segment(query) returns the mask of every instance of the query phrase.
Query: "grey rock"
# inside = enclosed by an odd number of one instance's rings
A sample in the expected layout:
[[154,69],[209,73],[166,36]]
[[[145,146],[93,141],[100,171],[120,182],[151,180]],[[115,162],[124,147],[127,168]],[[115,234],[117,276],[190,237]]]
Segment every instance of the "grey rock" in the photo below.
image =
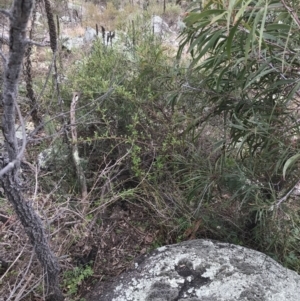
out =
[[64,23],[70,23],[74,21],[71,17],[72,16],[66,15],[62,16],[61,15],[60,20]]
[[100,294],[97,294],[97,288],[88,296],[87,301],[171,301],[175,300],[190,301],[298,301],[300,294],[300,276],[295,272],[285,268],[265,254],[239,246],[207,240],[195,240],[159,248],[152,253],[136,261],[133,269],[121,275]]
[[82,37],[75,37],[71,38],[67,36],[62,36],[62,44],[68,51],[72,51],[72,49],[76,49],[81,48],[84,44],[84,38]]
[[85,8],[81,5],[75,4],[71,2],[68,2],[67,5],[68,9],[71,10],[77,10],[78,12],[85,13]]
[[96,39],[97,35],[97,34],[96,30],[90,27],[87,27],[84,34],[84,41],[88,43],[89,42],[91,42]]
[[38,154],[37,163],[39,168],[43,170],[50,170],[52,169],[54,165],[65,165],[67,161],[69,155],[67,145],[60,145],[59,147],[57,146],[52,146],[44,150],[40,153]]
[[185,23],[181,20],[180,15],[177,20],[177,25],[176,23],[177,27],[176,29],[180,32],[182,32],[186,27]]
[[153,33],[157,35],[164,35],[168,33],[172,33],[172,32],[167,23],[159,16],[154,15],[151,20],[151,26],[153,29]]
[[86,12],[85,8],[81,5],[73,4],[75,3],[68,2],[67,6],[68,8],[68,14],[70,17],[70,21],[75,23],[81,19],[82,19],[82,17]]
[[60,19],[63,23],[77,23],[81,20],[83,16],[86,12],[85,8],[81,5],[73,4],[75,3],[68,2],[66,7],[65,8],[65,15],[61,16]]

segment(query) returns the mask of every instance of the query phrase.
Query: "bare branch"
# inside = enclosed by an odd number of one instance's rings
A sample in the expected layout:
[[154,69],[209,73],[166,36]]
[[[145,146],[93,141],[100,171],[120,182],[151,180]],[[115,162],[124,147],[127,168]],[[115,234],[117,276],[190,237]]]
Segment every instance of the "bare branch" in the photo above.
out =
[[5,166],[5,167],[0,170],[0,178],[4,175],[8,173],[10,171],[16,167],[19,162],[19,160],[14,160],[10,162]]
[[281,0],[281,1],[284,6],[292,16],[294,20],[300,29],[300,21],[298,17],[297,12],[286,4],[284,0]]
[[2,283],[3,279],[6,277],[9,272],[14,266],[18,261],[18,260],[23,253],[25,249],[26,245],[25,245],[21,251],[15,259],[14,261],[5,272],[0,279],[0,283]]
[[21,122],[22,132],[22,146],[20,151],[17,156],[17,160],[21,160],[25,151],[26,145],[26,133],[24,121],[19,107],[17,102],[15,100],[15,104],[19,118],[20,124]]
[[279,207],[279,205],[287,199],[292,193],[295,189],[300,183],[300,179],[284,196],[277,201],[276,206]]
[[48,47],[51,45],[48,43],[46,44],[37,42],[29,39],[28,39],[24,42],[28,45],[32,45],[40,47]]
[[77,175],[81,187],[81,191],[83,200],[85,200],[87,196],[87,188],[85,175],[81,165],[78,148],[77,131],[75,123],[76,123],[76,106],[80,95],[81,94],[77,92],[73,92],[73,98],[71,103],[70,112],[71,129],[72,139],[72,155],[75,166],[76,167]]
[[[20,272],[22,273],[22,277],[14,287],[13,290],[10,295],[6,301],[10,301],[13,297],[16,300],[20,300],[21,297],[23,293],[33,276],[32,273],[28,278],[27,275],[32,264],[34,253],[32,253],[26,269],[24,273],[24,271]],[[15,296],[17,291],[21,286],[21,289],[17,295],[17,297]],[[26,278],[26,281],[25,286],[23,283]]]
[[53,54],[52,60],[49,67],[47,76],[45,82],[39,95],[37,98],[37,102],[39,102],[41,98],[44,93],[46,87],[50,77],[52,70],[53,67],[56,59],[56,52],[54,53]]
[[4,168],[0,170],[0,177],[1,177],[5,174],[11,170],[15,167],[19,165],[20,161],[22,158],[26,148],[26,134],[24,121],[22,117],[21,112],[17,103],[16,101],[15,104],[19,118],[22,128],[22,147],[19,153],[18,154],[16,159],[11,162],[8,163]]

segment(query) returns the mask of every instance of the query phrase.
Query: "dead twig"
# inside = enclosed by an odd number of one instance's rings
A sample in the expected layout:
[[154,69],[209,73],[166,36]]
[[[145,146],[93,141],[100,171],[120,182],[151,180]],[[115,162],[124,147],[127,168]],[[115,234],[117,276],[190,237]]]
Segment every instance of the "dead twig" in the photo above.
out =
[[76,120],[76,107],[80,94],[77,92],[73,92],[73,98],[71,103],[70,114],[71,127],[72,143],[72,155],[73,159],[76,169],[78,179],[80,184],[82,198],[83,202],[86,198],[88,194],[87,193],[87,189],[86,180],[83,169],[81,165],[77,143],[78,143],[77,135]]

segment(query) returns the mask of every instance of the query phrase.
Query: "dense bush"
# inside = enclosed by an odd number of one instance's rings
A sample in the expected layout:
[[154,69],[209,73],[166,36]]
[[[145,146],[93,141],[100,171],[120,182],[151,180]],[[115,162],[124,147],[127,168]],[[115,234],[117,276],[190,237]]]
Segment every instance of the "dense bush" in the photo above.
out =
[[[282,75],[282,66],[286,68],[297,61],[292,55],[295,42],[291,39],[284,43],[290,52],[289,61],[282,65],[282,31],[293,30],[293,26],[274,25],[281,17],[281,13],[263,15],[259,7],[253,10],[250,16],[241,12],[235,22],[220,8],[220,15],[208,5],[200,13],[197,7],[186,19],[187,28],[182,35],[182,44],[176,60],[167,54],[161,40],[152,36],[150,28],[139,26],[140,30],[133,29],[131,23],[126,25],[128,34],[124,36],[118,47],[107,48],[99,41],[94,44],[92,53],[81,63],[79,70],[71,80],[71,85],[82,91],[81,104],[78,114],[81,156],[84,162],[89,185],[96,200],[108,183],[111,190],[106,191],[108,201],[116,192],[120,197],[140,202],[145,202],[161,216],[166,228],[179,227],[173,234],[183,238],[186,228],[196,237],[209,237],[247,245],[266,252],[294,269],[298,268],[298,252],[294,244],[299,223],[298,210],[289,192],[297,182],[298,166],[294,163],[298,149],[297,143],[292,143],[291,137],[298,134],[297,114],[293,110],[298,82],[294,76]],[[250,37],[244,33],[258,24],[267,28],[263,33],[253,31]],[[187,45],[192,55],[191,65],[183,56],[183,51]],[[110,170],[99,180],[95,181],[104,170]]]
[[[162,3],[151,2],[147,11],[133,1],[125,5],[122,1],[92,1],[82,3],[86,16],[73,29],[75,35],[84,31],[84,26],[105,25],[107,30],[118,30],[112,45],[104,46],[101,38],[82,50],[74,50],[70,53],[57,53],[57,74],[45,73],[53,60],[53,53],[45,48],[32,54],[34,72],[32,85],[37,94],[38,112],[43,122],[39,129],[28,135],[26,162],[22,162],[22,176],[28,188],[27,193],[43,216],[49,218],[49,231],[54,250],[64,261],[62,282],[63,290],[76,299],[84,288],[84,283],[91,281],[91,275],[105,277],[119,274],[133,257],[161,245],[197,238],[211,238],[243,245],[260,250],[296,271],[300,272],[299,233],[300,225],[298,196],[293,193],[299,191],[299,118],[298,113],[299,91],[299,62],[298,53],[300,24],[296,15],[297,3],[280,1],[230,1],[229,6],[213,1],[195,1],[194,9],[187,15],[178,53],[171,44],[174,38],[154,36],[150,21],[152,15],[162,13]],[[179,8],[170,2],[163,17],[173,30],[179,22]],[[74,145],[78,147],[80,164],[87,184],[87,195],[82,193],[78,175],[78,165],[74,164]],[[22,112],[24,116],[34,107],[27,100],[25,85],[21,79],[19,95]],[[70,122],[70,106],[74,91],[81,92],[76,109],[76,123]],[[23,235],[17,232],[13,243],[7,234],[8,248],[24,245]],[[34,166],[42,150],[51,155],[47,165]],[[59,16],[65,14],[66,1],[56,1],[55,11]],[[30,262],[31,250],[27,250],[22,263]],[[31,271],[23,265],[16,268],[21,278],[21,271]],[[20,283],[12,276],[9,282],[19,288]],[[97,10],[100,3],[107,2],[106,10]],[[78,134],[78,140],[71,138],[75,127]],[[138,232],[139,240],[133,241]],[[27,287],[33,286],[26,279]]]
[[[235,14],[218,4],[218,11],[210,8],[210,1],[201,12],[198,5],[185,19],[186,24],[177,58],[173,57],[162,39],[153,36],[147,13],[131,22],[124,22],[116,44],[112,47],[103,46],[101,39],[95,42],[90,53],[75,63],[67,75],[68,79],[62,90],[66,112],[72,98],[70,91],[81,90],[81,95],[76,114],[80,156],[87,180],[92,206],[124,199],[145,204],[154,210],[168,233],[172,233],[172,241],[189,237],[188,233],[193,233],[191,237],[208,237],[247,245],[270,254],[294,269],[298,269],[298,252],[295,247],[299,218],[295,199],[290,193],[298,180],[298,152],[297,137],[299,130],[296,113],[298,78],[292,71],[297,69],[297,33],[295,25],[283,7],[269,5],[267,13],[254,3],[251,13],[240,4],[235,4]],[[74,172],[69,172],[67,185],[74,186]],[[191,54],[191,61],[185,54],[186,48]],[[289,32],[295,34],[287,39]]]
[[[174,189],[176,176],[176,165],[173,160],[180,155],[184,156],[186,141],[186,136],[182,135],[183,125],[185,118],[184,111],[185,103],[178,105],[176,101],[179,91],[183,90],[181,86],[184,81],[185,70],[177,64],[172,63],[173,58],[168,57],[160,39],[153,37],[150,29],[134,32],[134,44],[131,30],[115,47],[105,47],[100,40],[94,44],[91,54],[76,67],[77,71],[71,77],[67,90],[78,89],[82,92],[77,112],[80,154],[83,159],[90,189],[93,189],[93,196],[96,200],[102,192],[102,187],[108,183],[113,190],[108,193],[123,193],[127,190],[131,190],[131,198],[140,201],[146,194],[151,204],[151,199],[155,201],[162,211],[175,211],[186,204],[181,204],[178,209],[174,204],[170,206],[164,202],[163,190]],[[96,186],[94,184],[99,175],[105,168],[109,171]]]
[[215,212],[215,219],[221,221],[226,219],[235,226],[233,231],[244,235],[239,235],[243,242],[271,254],[297,270],[299,266],[299,254],[294,243],[299,223],[299,208],[291,193],[298,182],[299,167],[295,163],[299,149],[297,141],[299,133],[298,115],[297,109],[299,82],[297,72],[299,64],[298,53],[294,48],[298,46],[299,23],[292,15],[290,10],[282,2],[274,0],[270,2],[252,1],[250,6],[234,0],[228,8],[219,3],[209,0],[201,12],[197,6],[188,16],[185,21],[187,26],[182,36],[182,41],[179,58],[187,46],[192,56],[191,73],[201,78],[201,82],[194,84],[194,89],[203,93],[201,104],[211,111],[211,118],[221,117],[223,121],[223,131],[219,139],[221,154],[215,165],[215,178],[203,180],[201,170],[194,178],[201,181],[193,182],[193,190],[209,193],[207,203],[208,211],[213,208],[211,188],[217,186],[220,200],[229,207],[232,213],[224,212],[220,209]]

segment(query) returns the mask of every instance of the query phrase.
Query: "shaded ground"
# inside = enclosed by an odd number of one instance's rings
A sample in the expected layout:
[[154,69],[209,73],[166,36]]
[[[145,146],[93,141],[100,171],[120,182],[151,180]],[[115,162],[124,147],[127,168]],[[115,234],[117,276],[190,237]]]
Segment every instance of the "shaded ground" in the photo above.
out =
[[[119,201],[103,211],[101,214],[97,214],[88,222],[78,220],[76,212],[68,212],[70,207],[59,203],[56,210],[52,208],[47,214],[51,220],[51,216],[56,218],[49,222],[57,229],[52,232],[52,247],[60,259],[62,270],[62,277],[61,282],[64,286],[64,293],[70,296],[65,300],[76,300],[87,294],[96,283],[104,284],[110,279],[122,273],[131,264],[132,260],[167,241],[163,241],[164,233],[163,229],[152,216],[145,206],[124,201]],[[0,271],[0,277],[2,285],[0,291],[0,300],[19,300],[24,296],[23,300],[43,300],[43,289],[42,272],[22,227],[10,207],[2,201],[4,210],[0,212],[0,257],[2,264]],[[79,275],[72,274],[78,267],[80,271],[85,270],[88,266],[92,266],[93,274],[81,280]],[[47,209],[47,203],[41,204],[47,198],[44,196],[39,205],[40,213]],[[66,271],[72,272],[67,277]],[[74,294],[74,287],[78,291]]]
[[[94,274],[89,281],[81,287],[80,293],[84,295],[90,290],[95,283],[94,279],[105,281],[120,274],[129,267],[133,259],[141,255],[158,246],[162,238],[163,231],[145,207],[140,205],[124,202],[120,202],[110,207],[101,218],[99,227],[95,225],[90,237],[86,241],[78,242],[75,246],[71,248],[73,253],[79,264],[88,257],[94,261],[93,266]],[[88,251],[83,258],[80,249],[83,244]]]

